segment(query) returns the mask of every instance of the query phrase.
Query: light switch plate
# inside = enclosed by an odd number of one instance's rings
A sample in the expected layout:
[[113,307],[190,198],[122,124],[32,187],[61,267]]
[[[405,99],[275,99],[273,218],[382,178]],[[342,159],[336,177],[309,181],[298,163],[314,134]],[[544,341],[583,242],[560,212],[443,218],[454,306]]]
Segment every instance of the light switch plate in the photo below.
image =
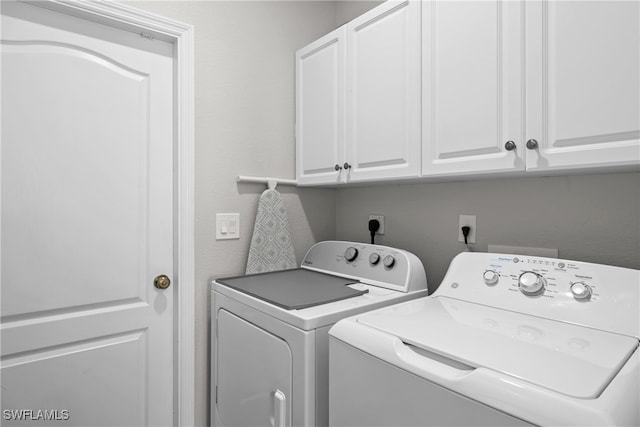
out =
[[240,213],[217,213],[216,216],[216,240],[240,239],[239,231],[240,227],[239,222]]

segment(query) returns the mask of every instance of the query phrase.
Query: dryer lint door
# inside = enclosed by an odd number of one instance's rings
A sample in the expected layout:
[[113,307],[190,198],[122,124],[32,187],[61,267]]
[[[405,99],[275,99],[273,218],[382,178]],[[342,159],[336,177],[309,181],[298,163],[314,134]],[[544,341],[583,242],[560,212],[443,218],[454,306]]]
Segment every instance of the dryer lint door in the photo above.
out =
[[217,326],[218,331],[217,360],[217,412],[224,426],[270,426],[279,427],[290,426],[292,356],[288,344],[282,339],[264,330],[225,310],[218,311]]

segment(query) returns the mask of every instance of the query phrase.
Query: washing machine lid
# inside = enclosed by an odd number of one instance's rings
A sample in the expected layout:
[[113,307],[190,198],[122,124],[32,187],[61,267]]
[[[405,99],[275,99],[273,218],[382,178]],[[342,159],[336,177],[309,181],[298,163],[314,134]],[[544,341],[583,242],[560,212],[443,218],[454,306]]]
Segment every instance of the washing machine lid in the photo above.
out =
[[566,323],[517,313],[445,297],[427,297],[368,313],[357,318],[359,323],[398,337],[407,344],[424,349],[475,368],[485,368],[504,373],[543,387],[571,396],[581,398],[597,398],[639,345],[636,338],[601,331]]
[[361,295],[368,292],[368,290],[359,290],[346,286],[357,282],[357,280],[350,279],[305,269],[295,269],[218,279],[215,281],[219,283],[288,310],[301,309],[311,307]]

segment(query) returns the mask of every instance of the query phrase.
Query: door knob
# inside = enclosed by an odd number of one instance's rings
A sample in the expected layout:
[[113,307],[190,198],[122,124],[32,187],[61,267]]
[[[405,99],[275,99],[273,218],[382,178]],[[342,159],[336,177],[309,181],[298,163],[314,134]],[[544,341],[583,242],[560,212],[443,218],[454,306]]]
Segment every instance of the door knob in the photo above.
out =
[[345,170],[347,170],[351,168],[351,165],[346,162],[345,162],[343,166]]
[[337,171],[341,170],[342,168],[339,164],[335,164],[334,169]]
[[539,148],[538,147],[538,143],[535,139],[531,139],[527,141],[526,146],[527,148],[531,150]]
[[154,285],[157,289],[164,290],[166,289],[170,286],[171,282],[168,276],[164,275],[158,275],[154,280]]
[[513,140],[512,142],[511,140],[505,143],[505,148],[507,151],[511,151],[516,149],[516,145]]

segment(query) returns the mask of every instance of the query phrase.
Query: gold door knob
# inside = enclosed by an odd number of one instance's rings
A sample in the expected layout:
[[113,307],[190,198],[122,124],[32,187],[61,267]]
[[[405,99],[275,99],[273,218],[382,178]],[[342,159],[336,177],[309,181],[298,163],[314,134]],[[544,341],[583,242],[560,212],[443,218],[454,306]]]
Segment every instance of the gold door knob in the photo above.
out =
[[171,282],[168,276],[164,275],[158,275],[154,280],[154,286],[159,289],[163,290],[168,288],[170,286]]

